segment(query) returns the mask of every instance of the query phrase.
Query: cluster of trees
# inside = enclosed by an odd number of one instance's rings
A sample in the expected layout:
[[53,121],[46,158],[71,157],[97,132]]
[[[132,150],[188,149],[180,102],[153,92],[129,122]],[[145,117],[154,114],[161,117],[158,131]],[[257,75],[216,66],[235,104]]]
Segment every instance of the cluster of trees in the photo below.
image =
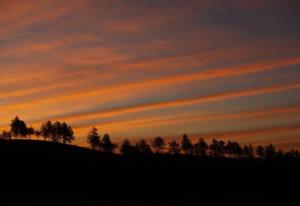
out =
[[[143,139],[139,140],[137,143],[133,144],[127,139],[124,140],[119,149],[120,153],[126,155],[134,155],[141,154],[145,155],[158,154],[183,155],[191,155],[201,157],[226,158],[234,158],[238,159],[247,158],[253,158],[268,159],[285,157],[300,158],[300,154],[298,150],[293,150],[286,152],[277,149],[271,144],[264,146],[259,145],[255,148],[251,144],[242,146],[237,142],[233,141],[223,142],[225,141],[213,139],[210,145],[201,137],[194,145],[186,133],[183,135],[179,143],[175,140],[168,143],[160,136],[153,139],[152,141],[148,142]],[[105,152],[114,152],[118,145],[112,143],[108,134],[105,134],[101,140],[97,130],[94,126],[87,135],[87,141],[93,149],[99,150]]]
[[253,147],[251,144],[242,146],[237,142],[233,141],[223,142],[225,141],[213,139],[210,145],[201,137],[197,142],[193,144],[189,137],[185,134],[184,134],[180,143],[179,144],[175,139],[167,144],[162,137],[156,137],[149,143],[142,139],[135,144],[131,144],[128,139],[124,140],[120,148],[120,152],[125,155],[140,154],[145,154],[145,155],[154,153],[159,154],[165,153],[173,155],[191,155],[201,157],[228,158],[235,158],[237,159],[248,158],[252,159],[253,158],[267,159],[288,157],[293,158],[300,158],[300,154],[298,150],[293,150],[286,152],[284,152],[275,148],[274,145],[270,144],[266,146],[261,146]]
[[113,144],[110,139],[110,137],[106,132],[102,138],[101,138],[98,132],[97,128],[93,127],[89,132],[87,136],[87,141],[92,148],[100,151],[107,152],[114,152],[117,147],[117,144]]
[[34,135],[39,140],[41,136],[45,141],[50,141],[64,143],[70,143],[75,139],[74,134],[72,127],[67,124],[68,123],[56,121],[55,123],[48,121],[42,124],[40,130],[36,130],[32,127],[28,127],[24,121],[19,119],[17,115],[11,122],[9,131],[4,131],[0,134],[0,138],[7,139],[31,139]]

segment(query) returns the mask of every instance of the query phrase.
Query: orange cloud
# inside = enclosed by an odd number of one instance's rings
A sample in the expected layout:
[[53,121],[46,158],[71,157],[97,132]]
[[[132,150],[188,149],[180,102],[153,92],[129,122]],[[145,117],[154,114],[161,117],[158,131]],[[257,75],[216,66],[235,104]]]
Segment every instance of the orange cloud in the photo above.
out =
[[224,139],[231,138],[236,138],[238,137],[240,139],[248,137],[256,137],[260,135],[271,135],[275,133],[289,132],[296,131],[300,131],[300,125],[288,125],[286,126],[282,126],[266,128],[262,128],[250,130],[245,130],[229,132],[223,132],[208,134],[204,134],[203,136],[207,138],[217,138]]
[[[114,108],[106,110],[98,111],[94,111],[87,113],[81,113],[64,115],[52,117],[58,119],[62,119],[65,121],[73,121],[78,120],[83,121],[87,119],[94,118],[104,118],[114,116],[122,115],[130,113],[158,109],[174,107],[186,106],[187,105],[198,104],[216,101],[222,101],[235,98],[259,95],[275,92],[279,92],[292,89],[296,89],[300,88],[300,82],[295,83],[282,85],[276,85],[265,87],[235,91],[218,93],[216,94],[191,98],[187,99],[180,99],[172,101],[161,102],[140,104],[133,105],[131,106]],[[254,114],[256,116],[263,116],[263,112]],[[42,120],[32,120],[32,122],[39,122]],[[268,113],[266,110],[265,112],[267,115]],[[248,113],[243,115],[249,115]],[[253,113],[250,115],[254,115]]]
[[49,0],[39,1],[27,0],[26,2],[12,1],[4,1],[1,6],[3,10],[8,11],[2,14],[0,22],[2,26],[0,30],[0,36],[8,35],[11,33],[16,32],[20,30],[25,29],[33,25],[41,23],[50,22],[60,17],[71,13],[87,5],[87,0],[76,0],[76,2],[69,4],[68,2],[60,1],[53,1]]
[[217,94],[197,97],[185,99],[180,99],[172,101],[161,102],[155,103],[150,103],[135,105],[129,107],[119,108],[109,110],[96,114],[96,113],[80,115],[70,115],[70,117],[82,117],[80,118],[87,117],[101,116],[121,114],[132,112],[143,111],[147,110],[164,108],[188,105],[216,101],[222,101],[239,97],[252,96],[264,94],[268,93],[284,91],[287,90],[300,88],[300,82],[296,83],[289,84],[283,85],[276,85],[268,87],[257,88],[238,91],[228,92],[224,92]]
[[94,41],[96,39],[94,35],[75,33],[70,33],[72,34],[62,35],[58,38],[50,40],[44,40],[45,37],[44,37],[40,35],[39,38],[35,39],[31,39],[28,41],[23,42],[20,44],[13,45],[9,45],[7,48],[3,48],[1,52],[2,57],[3,56],[16,56],[14,55],[23,56],[29,56],[33,54],[35,52],[40,52],[47,53],[55,51],[55,52],[59,52],[59,48],[60,49],[64,47],[78,44],[78,43]]
[[[127,128],[150,125],[177,124],[176,114],[185,122],[219,120],[216,130],[228,119],[269,118],[283,115],[287,122],[297,118],[293,116],[299,113],[298,108],[272,108],[261,111],[254,111],[259,105],[258,98],[253,98],[254,104],[247,102],[243,105],[239,105],[240,101],[230,101],[230,109],[235,110],[245,107],[255,109],[244,113],[236,111],[232,114],[212,115],[191,114],[198,105],[213,102],[220,103],[219,110],[227,111],[227,100],[260,95],[264,105],[268,105],[267,97],[275,98],[270,93],[278,92],[279,103],[299,102],[298,96],[291,97],[300,87],[297,78],[300,74],[297,69],[300,63],[297,23],[293,15],[284,15],[295,11],[290,2],[272,2],[256,0],[242,3],[236,0],[227,0],[223,2],[201,1],[192,0],[187,2],[175,1],[171,3],[164,2],[138,1],[133,5],[123,1],[115,2],[91,0],[74,0],[72,4],[66,1],[54,0],[37,1],[33,0],[21,1],[0,0],[0,29],[1,42],[0,59],[0,100],[1,124],[7,123],[15,113],[37,125],[42,121],[53,118],[66,120],[78,127],[88,126],[102,118],[107,127]],[[190,128],[193,132],[197,130],[192,124],[182,129]],[[174,111],[171,116],[159,117],[160,113],[169,114]],[[245,89],[231,88],[239,83]],[[258,12],[256,16],[251,15],[253,11]],[[177,114],[184,110],[186,115]],[[270,86],[257,87],[256,84]],[[267,125],[278,120],[270,120]],[[278,27],[277,20],[282,23]]]
[[[266,108],[259,110],[232,113],[220,114],[212,114],[208,115],[200,114],[176,115],[172,115],[171,117],[157,117],[143,118],[135,120],[131,120],[119,121],[120,120],[101,122],[101,127],[106,127],[119,129],[131,127],[146,127],[150,125],[152,126],[159,125],[169,125],[179,123],[198,121],[209,121],[218,120],[239,119],[260,118],[264,118],[289,116],[295,116],[300,114],[300,105],[292,105],[288,106],[270,108]],[[80,126],[76,126],[77,129],[90,127],[91,125],[85,126],[87,125],[79,125]]]
[[[45,97],[41,99],[37,99],[31,100],[31,103],[39,103],[53,101],[57,102],[60,101],[65,101],[69,99],[86,97],[99,94],[122,91],[130,91],[135,89],[154,85],[158,87],[165,85],[185,82],[192,81],[207,80],[215,78],[221,78],[237,76],[244,75],[266,71],[276,69],[285,69],[285,66],[294,65],[300,63],[300,57],[296,56],[288,58],[276,60],[274,61],[260,62],[246,65],[242,65],[231,67],[214,69],[202,72],[164,77],[156,79],[151,79],[139,81],[131,83],[122,84],[110,86],[104,86],[101,88],[94,88],[90,90],[77,91],[73,93],[57,95]],[[93,79],[104,75],[100,73],[99,74],[95,73],[90,75],[88,80],[91,81]],[[78,85],[79,81],[85,82],[84,77],[74,82],[74,78],[69,80],[72,81],[72,84]],[[57,86],[63,86],[59,82]],[[22,105],[21,104],[15,105],[19,107]],[[26,90],[26,94],[31,91]],[[18,94],[23,93],[20,90]],[[10,105],[9,107],[14,107],[14,105]],[[67,84],[67,82],[63,82],[63,84]],[[49,89],[47,85],[47,90]]]

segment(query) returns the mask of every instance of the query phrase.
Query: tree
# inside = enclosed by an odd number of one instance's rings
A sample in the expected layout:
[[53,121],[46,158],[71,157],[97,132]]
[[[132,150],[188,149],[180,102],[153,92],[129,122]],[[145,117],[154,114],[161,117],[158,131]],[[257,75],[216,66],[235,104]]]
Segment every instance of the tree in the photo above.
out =
[[58,121],[56,121],[52,126],[51,135],[52,141],[55,142],[61,142],[62,138],[62,124]]
[[200,156],[202,157],[207,156],[208,145],[207,144],[203,138],[200,138],[196,144],[194,146],[194,151],[195,155]]
[[131,155],[135,153],[136,151],[135,147],[132,145],[128,139],[125,139],[121,145],[121,146],[120,150],[121,154],[127,155]]
[[242,148],[238,142],[230,141],[228,141],[228,142],[225,149],[229,156],[230,155],[231,157],[240,158],[242,156],[243,152]]
[[27,135],[27,127],[24,121],[20,120],[18,116],[17,116],[11,121],[10,128],[11,126],[10,132],[15,139],[17,138],[21,138],[22,139],[26,137]]
[[267,159],[271,159],[276,157],[276,151],[275,147],[271,144],[269,144],[269,145],[265,147],[265,158]]
[[40,130],[36,130],[34,134],[37,139],[39,140],[41,135],[42,135],[42,132]]
[[214,157],[223,157],[225,152],[226,147],[225,146],[225,142],[221,140],[219,141],[218,141],[214,139],[213,139],[212,143],[209,147],[211,154]]
[[110,139],[110,137],[107,133],[105,134],[104,135],[102,139],[102,142],[101,146],[104,152],[108,152],[110,153],[114,151],[117,147],[117,145],[112,143]]
[[245,145],[243,148],[243,156],[246,158],[252,159],[254,156],[254,150],[252,145],[251,144],[249,145]]
[[140,141],[136,143],[136,150],[140,153],[145,155],[152,154],[152,151],[150,146],[146,141],[142,139],[141,141],[140,139]]
[[259,145],[258,147],[257,145],[256,152],[257,156],[262,159],[265,158],[265,148],[263,146]]
[[192,155],[193,153],[193,145],[187,134],[184,134],[182,138],[181,147],[181,148],[185,155]]
[[284,157],[284,152],[282,150],[278,150],[276,153],[276,158],[281,159]]
[[40,132],[36,133],[36,137],[37,135],[38,139],[41,134],[45,140],[50,140],[54,142],[58,142],[66,144],[66,143],[70,143],[75,139],[73,130],[71,126],[64,122],[62,123],[58,121],[56,121],[53,125],[51,121],[46,121],[48,122],[43,123],[41,127]]
[[87,136],[87,141],[93,149],[99,149],[100,144],[101,140],[99,135],[98,132],[97,128],[93,127],[89,132]]
[[33,127],[29,127],[28,129],[27,127],[27,136],[30,140],[31,138],[35,133],[35,131]]
[[72,127],[67,124],[68,123],[63,122],[61,125],[61,133],[62,137],[61,138],[64,144],[69,143],[70,143],[75,139],[74,134]]
[[178,155],[180,152],[180,145],[174,140],[170,142],[169,145],[169,153],[172,155]]
[[291,149],[291,150],[285,153],[284,156],[286,158],[291,159],[300,158],[300,152],[297,150]]
[[160,153],[164,150],[165,146],[165,142],[163,138],[159,137],[156,137],[151,143],[151,145],[154,149],[156,153]]
[[11,133],[5,130],[3,130],[0,136],[1,139],[11,139],[12,137]]
[[44,139],[44,140],[49,141],[51,139],[52,139],[53,132],[54,128],[51,121],[47,121],[47,122],[42,124],[41,126],[41,130],[40,130],[42,135]]

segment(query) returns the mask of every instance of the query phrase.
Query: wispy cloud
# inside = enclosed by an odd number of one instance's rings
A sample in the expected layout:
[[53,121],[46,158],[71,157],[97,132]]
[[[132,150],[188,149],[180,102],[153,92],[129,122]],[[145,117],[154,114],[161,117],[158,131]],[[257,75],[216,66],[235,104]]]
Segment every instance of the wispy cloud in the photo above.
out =
[[[214,125],[216,131],[220,131],[229,119],[237,119],[244,123],[250,118],[261,118],[261,128],[267,128],[278,120],[272,119],[272,115],[286,115],[290,121],[297,120],[298,107],[289,106],[300,101],[297,93],[300,87],[298,80],[300,60],[299,21],[299,3],[293,0],[281,1],[251,1],[243,2],[235,0],[217,1],[131,1],[76,0],[71,3],[67,1],[2,0],[0,4],[0,51],[0,125],[7,127],[10,119],[15,115],[19,115],[35,126],[48,119],[63,119],[75,125],[79,138],[78,143],[83,144],[82,138],[88,127],[95,125],[126,131],[126,136],[136,134],[135,130],[145,126],[144,133],[150,132],[146,128],[153,128],[159,132],[168,133],[161,128],[166,125],[176,132],[177,116],[187,123],[181,125],[183,130],[199,131],[194,122],[201,121],[217,121]],[[288,136],[288,130],[267,130],[261,129],[261,134],[272,134],[275,139],[276,131],[284,138]],[[247,130],[244,125],[238,125],[240,131]],[[249,137],[259,133],[249,132]],[[250,122],[249,127],[258,125]],[[286,119],[282,124],[288,124]],[[199,111],[200,107],[206,111]]]

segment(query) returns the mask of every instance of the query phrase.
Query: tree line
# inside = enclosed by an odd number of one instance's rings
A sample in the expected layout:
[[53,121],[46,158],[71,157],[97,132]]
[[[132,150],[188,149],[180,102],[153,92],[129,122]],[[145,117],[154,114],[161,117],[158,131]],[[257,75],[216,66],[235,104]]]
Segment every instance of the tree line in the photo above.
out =
[[[258,158],[262,159],[281,158],[287,157],[294,158],[300,158],[300,154],[298,150],[292,150],[285,152],[274,147],[273,143],[265,146],[259,145],[255,147],[250,144],[242,146],[237,141],[226,141],[214,139],[209,145],[203,138],[199,138],[194,144],[186,133],[179,142],[173,140],[167,143],[163,138],[159,136],[148,142],[146,140],[142,139],[133,144],[127,139],[124,140],[120,146],[119,152],[124,155],[136,155],[140,154],[145,155],[160,154],[181,155],[202,157],[225,158],[234,158],[238,159],[249,158]],[[47,121],[41,125],[39,130],[35,130],[32,126],[28,127],[24,121],[17,116],[11,122],[9,131],[3,131],[0,134],[0,138],[5,139],[30,139],[34,136],[37,140],[41,138],[45,141],[49,141],[61,143],[71,143],[75,138],[73,130],[67,123],[58,121],[55,122]],[[112,142],[109,134],[105,133],[102,138],[98,132],[97,128],[93,127],[87,134],[87,142],[92,149],[104,152],[111,153],[115,152],[118,147],[118,145]]]
[[[180,142],[173,140],[167,144],[161,136],[155,138],[149,142],[143,139],[140,140],[133,144],[127,139],[124,140],[120,146],[119,152],[124,155],[138,155],[140,154],[145,155],[160,154],[181,155],[203,157],[224,158],[247,159],[251,159],[258,158],[262,159],[283,158],[287,157],[290,158],[300,158],[300,154],[298,150],[291,150],[287,152],[276,149],[274,145],[270,144],[265,146],[259,145],[255,147],[250,144],[242,146],[237,141],[231,141],[225,142],[222,140],[213,139],[210,145],[201,137],[194,145],[186,133],[184,134]],[[87,141],[92,149],[113,153],[118,146],[118,145],[111,142],[110,137],[107,133],[101,138],[98,132],[97,128],[93,127],[87,135]]]
[[5,139],[31,139],[34,135],[38,140],[42,137],[45,141],[49,141],[61,143],[70,143],[75,139],[73,130],[71,126],[64,122],[61,122],[57,121],[53,123],[50,121],[48,121],[42,124],[39,130],[35,130],[32,126],[28,127],[26,123],[17,116],[11,121],[10,126],[10,130],[8,131],[4,130],[0,135],[0,138]]

